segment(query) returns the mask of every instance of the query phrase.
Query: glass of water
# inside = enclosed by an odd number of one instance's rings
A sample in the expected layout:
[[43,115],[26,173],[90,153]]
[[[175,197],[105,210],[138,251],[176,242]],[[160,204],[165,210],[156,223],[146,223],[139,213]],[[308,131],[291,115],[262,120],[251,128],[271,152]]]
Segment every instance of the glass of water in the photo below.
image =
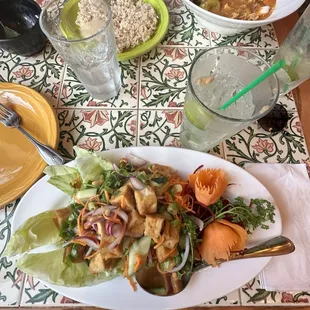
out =
[[280,91],[281,95],[285,94],[292,90],[301,84],[301,83],[310,78],[310,5],[309,5],[285,40],[277,51],[273,61],[274,63],[282,59],[284,59],[287,65],[282,69],[277,72],[277,74],[280,84]]
[[193,62],[189,72],[189,77],[186,96],[184,106],[184,116],[181,128],[180,140],[184,147],[194,149],[200,151],[207,151],[253,122],[270,112],[274,106],[279,96],[279,84],[276,75],[272,75],[223,111],[219,109],[224,103],[257,77],[264,71],[270,67],[266,61],[250,50],[237,47],[217,47],[204,51],[197,55]]
[[40,24],[41,28],[48,38],[54,47],[72,69],[86,89],[93,98],[105,101],[117,95],[121,87],[120,72],[120,68],[117,59],[117,51],[113,27],[111,8],[105,0],[96,0],[96,5],[105,12],[105,20],[97,32],[88,37],[81,39],[68,40],[61,31],[61,13],[66,3],[73,0],[53,0],[48,5],[43,8],[40,18]]

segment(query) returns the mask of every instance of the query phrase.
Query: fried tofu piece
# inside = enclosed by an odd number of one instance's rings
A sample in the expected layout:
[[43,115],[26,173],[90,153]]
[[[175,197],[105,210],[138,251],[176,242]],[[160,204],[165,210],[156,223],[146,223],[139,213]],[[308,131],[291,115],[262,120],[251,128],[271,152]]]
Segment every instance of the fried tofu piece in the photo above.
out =
[[157,199],[156,195],[154,191],[150,186],[146,186],[143,190],[136,191],[135,190],[134,195],[136,202],[136,206],[138,211],[140,215],[148,215],[156,213],[157,209]]
[[178,255],[179,254],[177,248],[176,248],[173,250],[172,250],[161,245],[156,250],[156,255],[159,263],[161,263],[165,261],[168,257],[174,257]]
[[124,209],[125,212],[130,212],[136,209],[136,205],[134,197],[134,194],[130,183],[127,183],[124,185],[118,190],[116,196],[115,194],[111,196],[110,203],[113,205],[120,207],[122,207],[122,200],[125,208]]
[[68,207],[64,208],[56,210],[55,211],[56,218],[54,218],[54,222],[58,229],[60,229],[65,221],[67,220],[71,213],[70,209],[71,208]]
[[145,227],[145,218],[139,215],[140,214],[136,211],[134,210],[128,214],[128,225],[127,232],[128,234],[132,234],[133,236],[137,234],[143,234]]
[[104,255],[99,251],[90,259],[89,268],[90,273],[95,274],[101,273],[102,272],[106,270],[110,270],[115,264],[117,259],[113,258],[105,260],[104,257]]
[[159,215],[147,215],[146,217],[145,226],[144,235],[148,236],[157,241],[160,236],[162,230],[165,219],[165,218]]
[[164,239],[163,246],[167,248],[172,249],[178,244],[180,235],[179,233],[180,229],[180,227],[179,225],[175,226],[170,223],[172,222],[166,221],[165,227],[164,228],[163,237]]

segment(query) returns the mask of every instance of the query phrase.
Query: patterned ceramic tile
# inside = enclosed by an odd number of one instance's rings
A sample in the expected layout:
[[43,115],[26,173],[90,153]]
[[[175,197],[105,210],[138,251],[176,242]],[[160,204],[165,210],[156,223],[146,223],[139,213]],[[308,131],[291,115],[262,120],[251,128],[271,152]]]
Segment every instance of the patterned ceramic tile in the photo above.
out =
[[187,8],[184,5],[182,1],[178,0],[166,0],[167,5],[169,10],[170,17],[170,21],[168,31],[166,36],[163,40],[161,44],[164,45],[174,45],[207,47],[210,46],[210,41],[209,30],[201,28],[193,14],[189,12]]
[[144,56],[141,66],[142,71],[141,80],[141,86],[139,108],[174,108],[183,106],[187,83],[189,69],[192,61],[200,50],[198,49],[179,47],[173,47],[167,46],[163,48],[158,48],[153,50]]
[[254,124],[246,129],[240,132],[226,141],[225,148],[227,159],[241,166],[248,162],[279,163],[299,163],[308,158],[308,153],[306,149],[300,121],[297,112],[289,112],[289,120],[286,128],[281,133],[269,133],[260,128],[258,124]]
[[30,276],[26,276],[24,287],[24,290],[21,302],[21,306],[28,306],[30,307],[37,306],[39,307],[43,305],[48,306],[67,306],[65,305],[72,306],[77,306],[81,305],[81,304],[69,298],[57,293],[46,286],[38,280]]
[[273,25],[271,24],[262,27],[254,28],[250,29],[238,34],[230,35],[222,35],[218,33],[211,32],[210,36],[211,40],[211,46],[223,46],[228,45],[253,47],[270,49],[278,47],[278,43],[274,29]]
[[137,107],[137,92],[139,76],[139,58],[128,61],[120,62],[121,72],[121,79],[122,83],[119,95],[105,102],[91,98],[89,94],[74,73],[70,67],[66,67],[64,82],[61,91],[59,103],[59,108],[63,107],[78,108],[100,106],[111,108],[120,108],[131,109]]
[[[178,110],[139,110],[139,123],[138,132],[139,140],[138,145],[145,146],[151,146],[155,145],[177,147],[182,147],[182,146],[179,140],[180,132],[180,128],[182,121],[183,116],[182,111]],[[216,156],[224,158],[223,145],[221,144],[213,148],[209,153]]]
[[284,96],[280,96],[277,103],[282,105],[289,111],[297,111],[294,98],[292,92],[291,92]]
[[203,304],[199,305],[200,307],[219,306],[227,306],[232,305],[237,306],[235,305],[240,305],[240,301],[239,290],[236,290],[222,297]]
[[31,87],[39,92],[49,101],[52,106],[56,107],[57,105],[61,83],[63,76],[64,64],[63,60],[50,44],[47,44],[42,52],[34,56],[28,57],[19,56],[15,54],[11,54],[0,49],[0,82],[8,82],[17,83]]
[[21,292],[23,285],[24,277],[22,272],[16,268],[13,261],[8,258],[1,256],[10,238],[11,234],[11,222],[13,214],[17,205],[18,201],[17,201],[6,206],[0,210],[0,307],[9,306],[17,306],[19,305],[22,292]]
[[98,109],[88,110],[84,109],[66,110],[59,109],[57,110],[60,129],[60,138],[58,150],[61,155],[68,160],[74,159],[73,151],[72,149],[75,144],[85,149],[98,151],[130,146],[136,144],[136,133],[137,111],[112,110]]
[[310,293],[304,292],[283,292],[267,291],[260,288],[259,282],[258,278],[255,278],[241,288],[241,305],[249,305],[254,304],[258,305],[262,304],[275,305],[285,305],[287,306],[291,304],[297,305],[297,304],[301,306],[310,303]]

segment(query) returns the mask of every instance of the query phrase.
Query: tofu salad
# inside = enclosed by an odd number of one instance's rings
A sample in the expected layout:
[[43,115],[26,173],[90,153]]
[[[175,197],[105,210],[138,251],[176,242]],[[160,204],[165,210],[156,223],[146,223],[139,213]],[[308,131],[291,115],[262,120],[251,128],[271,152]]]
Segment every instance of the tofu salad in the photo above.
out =
[[[5,251],[5,256],[13,256],[23,254],[17,261],[17,266],[26,273],[55,284],[74,287],[89,286],[121,276],[126,277],[135,291],[134,274],[143,267],[157,268],[162,274],[171,273],[173,281],[179,281],[183,275],[192,273],[196,265],[204,261],[216,267],[218,258],[229,260],[230,253],[245,249],[248,234],[258,227],[269,229],[268,222],[274,222],[274,208],[270,202],[256,198],[248,204],[239,196],[230,202],[222,196],[228,185],[227,174],[222,170],[199,167],[185,179],[181,178],[177,171],[170,167],[148,162],[130,153],[116,163],[112,163],[101,154],[94,153],[74,147],[77,154],[75,161],[76,167],[62,166],[49,166],[44,171],[50,177],[48,182],[72,197],[68,207],[41,213],[27,220],[12,236]],[[55,244],[56,248],[51,251],[35,253],[27,253],[46,244]],[[178,284],[171,287],[177,290]]]

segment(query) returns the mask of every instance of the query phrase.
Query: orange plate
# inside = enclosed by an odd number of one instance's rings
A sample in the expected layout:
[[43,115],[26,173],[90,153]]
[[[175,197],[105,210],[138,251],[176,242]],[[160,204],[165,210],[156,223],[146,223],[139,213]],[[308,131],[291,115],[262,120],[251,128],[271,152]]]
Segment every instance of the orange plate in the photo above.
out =
[[[0,206],[3,206],[19,197],[40,177],[46,164],[42,159],[36,149],[26,137],[17,129],[6,128],[3,124],[0,123]],[[8,97],[10,102],[6,105],[21,116],[21,126],[39,141],[55,149],[58,142],[58,123],[52,107],[49,104],[39,93],[27,87],[18,84],[8,83],[0,83],[0,102],[4,103]]]

